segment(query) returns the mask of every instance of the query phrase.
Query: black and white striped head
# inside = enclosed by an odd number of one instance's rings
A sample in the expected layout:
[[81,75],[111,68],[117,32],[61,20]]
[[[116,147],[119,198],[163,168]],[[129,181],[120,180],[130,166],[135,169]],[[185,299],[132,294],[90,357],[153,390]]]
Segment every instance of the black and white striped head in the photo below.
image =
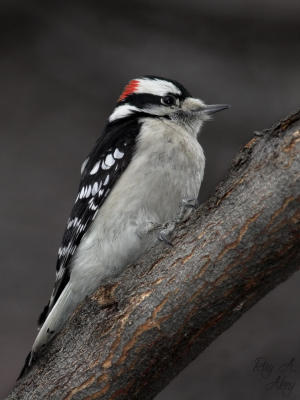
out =
[[145,76],[130,81],[125,87],[118,100],[117,106],[109,118],[109,123],[111,123],[130,116],[147,116],[165,118],[190,127],[194,130],[199,130],[203,121],[210,119],[210,115],[229,107],[226,105],[206,105],[202,100],[192,97],[188,91],[179,83],[176,81],[154,76]]

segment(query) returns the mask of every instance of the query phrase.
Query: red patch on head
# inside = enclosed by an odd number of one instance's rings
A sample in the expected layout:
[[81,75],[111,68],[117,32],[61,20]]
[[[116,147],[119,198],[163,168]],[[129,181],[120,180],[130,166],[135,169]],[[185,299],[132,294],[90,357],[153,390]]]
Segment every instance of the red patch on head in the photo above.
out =
[[139,81],[137,80],[132,80],[125,86],[124,90],[120,96],[118,100],[118,101],[122,101],[123,100],[129,95],[135,92],[137,89],[139,85]]

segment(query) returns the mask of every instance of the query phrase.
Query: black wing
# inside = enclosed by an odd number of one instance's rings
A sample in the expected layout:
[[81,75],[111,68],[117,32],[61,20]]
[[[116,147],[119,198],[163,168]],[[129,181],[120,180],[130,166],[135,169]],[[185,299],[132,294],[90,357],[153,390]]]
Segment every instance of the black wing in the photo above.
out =
[[66,229],[63,236],[61,247],[59,248],[56,269],[56,279],[54,288],[49,302],[40,316],[38,321],[39,325],[42,325],[68,282],[70,277],[70,261],[80,242],[103,203],[119,178],[130,162],[134,153],[137,136],[140,128],[140,124],[137,119],[128,117],[120,122],[117,121],[107,125],[103,136],[99,139],[94,148],[85,161],[82,166],[82,174],[77,197],[69,218]]

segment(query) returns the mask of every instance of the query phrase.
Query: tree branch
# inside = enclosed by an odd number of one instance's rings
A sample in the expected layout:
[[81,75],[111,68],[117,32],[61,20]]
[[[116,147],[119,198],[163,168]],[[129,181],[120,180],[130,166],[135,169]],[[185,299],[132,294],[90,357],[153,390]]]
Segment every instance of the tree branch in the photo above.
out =
[[174,247],[168,248],[158,245],[135,265],[129,268],[119,277],[97,291],[78,308],[63,330],[53,341],[29,373],[18,383],[8,399],[83,399],[87,400],[96,399],[151,399],[177,374],[219,335],[233,324],[238,318],[278,284],[286,279],[299,268],[299,195],[297,183],[299,177],[300,111],[267,130],[256,134],[237,156],[227,177],[218,187],[215,194],[195,212],[188,221],[177,228],[173,239]]

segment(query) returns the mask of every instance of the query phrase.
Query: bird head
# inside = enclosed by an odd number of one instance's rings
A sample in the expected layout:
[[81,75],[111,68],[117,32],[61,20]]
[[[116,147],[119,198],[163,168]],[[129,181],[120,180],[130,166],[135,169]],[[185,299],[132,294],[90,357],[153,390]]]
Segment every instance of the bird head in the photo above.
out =
[[113,112],[109,118],[109,123],[128,117],[147,117],[164,118],[173,121],[178,124],[183,125],[197,134],[201,127],[203,122],[210,119],[212,114],[230,107],[225,104],[206,105],[202,100],[192,97],[188,91],[179,83],[176,81],[154,76],[144,76],[130,81],[125,87],[118,100],[117,105]]

